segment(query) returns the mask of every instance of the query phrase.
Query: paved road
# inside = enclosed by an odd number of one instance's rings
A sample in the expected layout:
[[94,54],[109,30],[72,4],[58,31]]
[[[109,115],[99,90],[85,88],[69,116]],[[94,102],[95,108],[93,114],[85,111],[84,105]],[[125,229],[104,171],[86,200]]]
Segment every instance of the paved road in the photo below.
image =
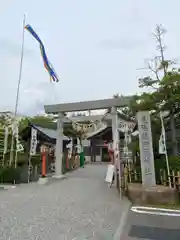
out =
[[137,213],[130,211],[129,212],[126,224],[122,235],[120,240],[135,240],[139,239],[158,240],[180,240],[180,217],[162,216],[143,214]]
[[79,240],[91,239],[98,240],[108,240],[113,239],[114,234],[119,224],[120,218],[122,215],[122,209],[117,192],[115,188],[110,189],[104,181],[105,174],[107,169],[107,165],[87,165],[84,169],[80,169],[69,174],[67,179],[63,180],[53,180],[56,181],[46,186],[40,186],[36,184],[23,185],[11,190],[1,190],[0,195],[0,240],[70,240],[74,239]]

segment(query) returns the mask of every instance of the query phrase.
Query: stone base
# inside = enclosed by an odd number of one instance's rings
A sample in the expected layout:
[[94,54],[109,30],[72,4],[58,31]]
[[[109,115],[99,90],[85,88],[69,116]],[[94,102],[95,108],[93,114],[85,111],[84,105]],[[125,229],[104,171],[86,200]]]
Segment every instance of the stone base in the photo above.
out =
[[179,202],[179,195],[176,189],[170,188],[166,186],[162,186],[158,185],[154,187],[147,189],[143,188],[142,184],[134,183],[130,183],[128,186],[127,195],[130,201],[135,204],[141,204],[160,205],[164,205],[168,204],[171,205],[178,204]]
[[38,183],[40,185],[42,185],[47,184],[48,180],[48,178],[39,178]]
[[52,178],[57,179],[64,179],[65,177],[66,176],[62,174],[60,175],[53,175]]

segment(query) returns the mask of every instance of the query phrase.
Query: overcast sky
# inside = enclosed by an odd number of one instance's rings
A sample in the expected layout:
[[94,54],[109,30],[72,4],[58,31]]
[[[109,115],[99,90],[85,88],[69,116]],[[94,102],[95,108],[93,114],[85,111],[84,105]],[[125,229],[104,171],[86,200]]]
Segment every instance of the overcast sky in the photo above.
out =
[[176,0],[171,1],[165,0],[81,0],[53,0],[49,1],[39,0],[2,0],[0,11],[0,26],[1,30],[0,39],[0,78],[1,83],[0,106],[0,111],[9,110],[13,110],[15,104],[16,92],[19,70],[23,14],[26,13],[26,23],[31,24],[43,41],[49,58],[60,78],[60,83],[50,84],[48,74],[44,69],[37,42],[36,42],[27,31],[25,34],[25,48],[22,77],[22,81],[20,92],[19,112],[26,114],[35,114],[43,109],[44,104],[67,102],[86,100],[91,100],[111,97],[114,93],[118,93],[125,95],[133,94],[138,92],[138,77],[144,76],[149,73],[144,70],[136,70],[144,66],[144,59],[153,57],[156,53],[155,42],[152,36],[156,24],[163,24],[168,31],[165,40],[168,47],[166,53],[167,58],[180,59],[180,20],[179,15],[180,1]]

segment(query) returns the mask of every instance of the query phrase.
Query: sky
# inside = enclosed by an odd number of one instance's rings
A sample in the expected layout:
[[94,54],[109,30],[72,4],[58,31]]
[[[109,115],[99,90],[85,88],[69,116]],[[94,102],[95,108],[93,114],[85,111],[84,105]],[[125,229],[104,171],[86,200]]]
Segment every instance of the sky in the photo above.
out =
[[48,74],[44,69],[38,45],[28,32],[25,32],[25,41],[23,65],[18,108],[19,113],[27,115],[34,115],[43,111],[43,106],[47,104],[82,101],[109,98],[117,93],[125,95],[130,95],[139,92],[138,85],[138,78],[149,75],[148,70],[140,69],[145,67],[145,60],[153,57],[157,54],[155,41],[152,34],[157,24],[161,24],[166,28],[167,32],[164,40],[167,47],[165,54],[166,58],[180,60],[180,20],[179,15],[180,1],[174,0],[171,2],[167,0],[123,0],[53,0],[45,2],[44,0],[2,0],[0,11],[0,26],[1,30],[0,39],[0,79],[1,83],[0,106],[0,111],[13,111],[15,107],[16,91],[19,74],[22,37],[22,33],[23,15],[26,14],[26,23],[31,24],[42,40],[45,46],[48,57],[53,66],[60,77],[60,83],[50,83]]

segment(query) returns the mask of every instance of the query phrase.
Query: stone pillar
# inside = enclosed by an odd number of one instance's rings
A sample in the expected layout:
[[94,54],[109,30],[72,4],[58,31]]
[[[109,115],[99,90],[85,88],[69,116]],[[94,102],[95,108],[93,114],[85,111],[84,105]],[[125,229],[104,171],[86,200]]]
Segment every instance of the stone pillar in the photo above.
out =
[[141,164],[142,182],[143,187],[146,188],[154,187],[156,185],[155,172],[154,163],[154,159],[153,146],[152,139],[151,122],[150,115],[149,111],[141,111],[137,113],[137,118],[139,134],[140,157]]
[[55,159],[55,173],[54,177],[57,178],[61,178],[63,177],[62,168],[63,152],[63,135],[64,137],[63,130],[63,120],[64,116],[63,113],[59,113],[59,115],[57,123],[57,137],[56,142]]
[[113,143],[114,157],[114,161],[116,168],[116,174],[117,172],[117,168],[119,172],[119,177],[120,197],[120,199],[122,195],[121,194],[121,167],[120,160],[119,147],[120,143],[118,127],[118,121],[117,108],[113,107],[112,107],[111,111],[112,117],[112,135]]

